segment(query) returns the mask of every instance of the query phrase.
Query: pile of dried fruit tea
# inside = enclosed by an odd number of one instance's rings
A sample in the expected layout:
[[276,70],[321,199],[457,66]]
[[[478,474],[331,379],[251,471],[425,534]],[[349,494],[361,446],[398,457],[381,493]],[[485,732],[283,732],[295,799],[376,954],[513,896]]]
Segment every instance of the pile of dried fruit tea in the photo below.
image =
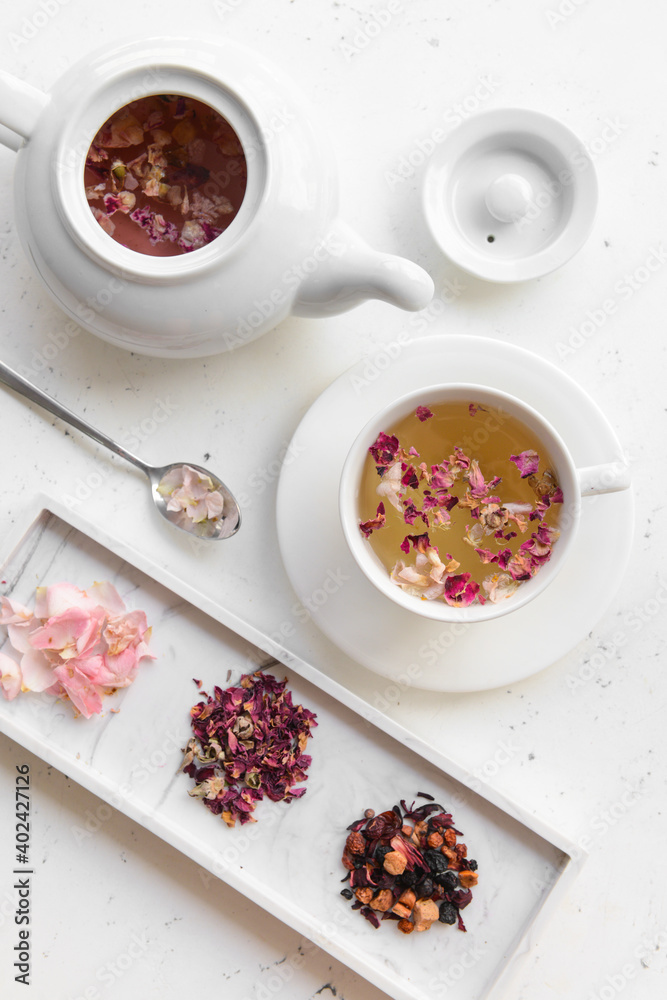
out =
[[376,815],[372,809],[367,809],[363,818],[351,824],[341,863],[348,869],[349,887],[340,892],[377,929],[381,920],[396,920],[400,931],[406,934],[428,930],[433,923],[458,924],[459,930],[466,931],[460,912],[472,901],[472,889],[477,883],[477,861],[467,859],[467,846],[456,839],[463,835],[454,827],[452,815],[425,793],[418,793],[418,797],[431,800],[416,808],[414,802],[409,808],[403,799],[400,806]]
[[313,727],[317,726],[316,715],[301,705],[294,705],[285,679],[281,682],[271,675],[259,671],[242,677],[238,685],[223,690],[216,686],[212,697],[203,692],[205,699],[191,709],[193,736],[187,743],[182,768],[196,783],[189,795],[200,798],[213,813],[221,816],[228,826],[234,827],[237,819],[243,824],[256,821],[252,814],[258,801],[266,796],[273,801],[291,801],[305,794],[306,789],[294,786],[306,780],[312,757],[304,752]]

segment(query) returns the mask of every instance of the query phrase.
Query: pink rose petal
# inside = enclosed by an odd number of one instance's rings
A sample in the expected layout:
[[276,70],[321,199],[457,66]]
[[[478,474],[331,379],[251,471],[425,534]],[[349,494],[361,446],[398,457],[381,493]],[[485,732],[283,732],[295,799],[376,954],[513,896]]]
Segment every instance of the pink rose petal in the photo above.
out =
[[109,619],[103,632],[103,637],[108,647],[108,655],[115,656],[122,652],[130,645],[135,646],[142,639],[148,628],[145,612],[137,610],[115,618]]
[[[87,718],[101,710],[103,696],[113,689],[128,686],[134,678],[141,659],[154,657],[147,644],[151,633],[144,611],[127,611],[114,585],[105,582],[94,584],[88,593],[68,583],[37,588],[36,607],[45,617],[33,616],[20,605],[5,597],[2,608],[9,640],[14,649],[23,655],[19,665],[6,656],[3,662],[3,692],[6,697],[15,697],[19,690],[41,692],[70,699],[78,711]],[[17,690],[17,676],[22,680]]]
[[436,490],[447,490],[455,483],[456,475],[447,467],[449,463],[443,463],[439,466],[433,466],[431,470],[432,474],[430,478],[430,486]]
[[498,554],[491,551],[491,550],[483,548],[475,548],[475,551],[479,556],[483,564],[493,563],[498,561]]
[[78,607],[73,607],[48,619],[44,625],[31,634],[30,642],[34,649],[42,649],[57,650],[63,657],[74,656],[78,652],[77,645],[77,640],[81,637],[89,638],[91,623],[90,614]]
[[361,522],[359,526],[361,531],[364,535],[364,537],[368,538],[372,532],[384,526],[386,522],[385,509],[384,505],[381,501],[376,510],[376,517],[365,522]]
[[487,595],[488,599],[491,603],[497,603],[511,596],[516,590],[519,585],[508,573],[496,573],[485,578],[482,583],[482,587]]
[[30,622],[33,616],[31,611],[18,602],[15,601],[3,595],[0,599],[0,624],[4,625],[13,624],[24,624]]
[[31,621],[19,624],[11,624],[7,626],[7,632],[10,643],[17,652],[24,653],[29,652],[33,648],[30,642],[30,637],[32,633],[42,626],[39,619],[33,618]]
[[31,648],[21,659],[21,667],[23,678],[23,685],[26,690],[37,692],[45,691],[55,683],[54,666],[42,651]]
[[382,467],[389,466],[394,460],[399,447],[398,439],[394,436],[389,436],[381,432],[372,446],[369,447],[369,451],[373,458],[377,466]]
[[99,690],[84,674],[76,670],[70,670],[66,667],[61,667],[55,672],[64,674],[59,679],[65,692],[76,708],[85,718],[89,718],[94,714],[99,714],[102,709],[102,698]]
[[96,602],[100,606],[111,615],[121,615],[126,611],[126,607],[116,588],[108,581],[96,582],[89,588],[88,593]]
[[475,600],[480,589],[478,584],[471,580],[471,575],[467,573],[457,575],[449,576],[445,582],[443,595],[446,602],[451,606],[466,607],[472,604]]
[[207,515],[208,519],[218,519],[222,515],[224,504],[224,499],[221,493],[217,491],[209,492],[206,498]]
[[37,619],[49,619],[70,609],[78,607],[88,611],[96,605],[84,592],[77,587],[69,583],[61,583],[48,587],[37,587],[34,614]]
[[208,519],[215,520],[222,514],[224,499],[220,492],[214,489],[214,484],[210,477],[189,466],[185,465],[172,470],[162,478],[157,488],[157,492],[167,499],[167,510],[175,512],[183,511],[195,523],[200,523]]
[[519,455],[511,455],[510,459],[517,467],[522,478],[526,478],[537,473],[539,465],[539,457],[538,453],[531,449],[519,453]]
[[419,485],[419,480],[415,469],[413,465],[409,465],[401,478],[401,482],[403,486],[413,489],[418,489]]
[[5,654],[0,652],[0,688],[6,700],[11,701],[20,693],[22,684],[21,671],[18,663]]
[[423,422],[432,417],[433,417],[433,413],[428,407],[424,406],[418,406],[415,413],[420,422]]
[[399,498],[401,494],[401,463],[397,461],[386,468],[383,474],[380,482],[376,488],[376,493],[380,496],[385,497],[390,504],[401,512],[401,504]]

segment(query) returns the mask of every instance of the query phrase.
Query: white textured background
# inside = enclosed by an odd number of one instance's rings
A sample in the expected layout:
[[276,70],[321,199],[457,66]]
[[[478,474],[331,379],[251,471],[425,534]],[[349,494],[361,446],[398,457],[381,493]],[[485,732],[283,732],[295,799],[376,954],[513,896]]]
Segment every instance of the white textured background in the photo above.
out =
[[[333,137],[340,167],[342,213],[373,245],[411,257],[429,270],[438,285],[436,304],[417,317],[374,303],[328,321],[291,321],[235,354],[199,361],[167,362],[123,353],[82,332],[54,353],[49,344],[68,324],[34,278],[15,233],[12,199],[13,152],[0,149],[0,268],[3,360],[31,372],[36,383],[121,440],[166,397],[175,405],[174,415],[141,442],[147,461],[206,460],[235,489],[251,496],[243,531],[272,545],[274,526],[263,517],[276,486],[269,469],[309,405],[330,381],[375,346],[392,341],[402,330],[444,337],[450,332],[489,336],[528,348],[561,366],[601,405],[630,455],[636,492],[636,547],[615,603],[582,644],[550,669],[510,689],[456,697],[408,690],[389,712],[591,851],[583,873],[518,971],[511,999],[650,1000],[663,996],[667,959],[665,760],[665,553],[665,267],[628,295],[629,280],[667,240],[664,42],[667,16],[658,0],[496,0],[426,0],[352,5],[324,0],[200,0],[199,4],[17,0],[0,15],[1,65],[43,90],[87,51],[117,36],[186,32],[189,27],[246,42],[285,67],[309,95]],[[2,737],[0,743],[0,990],[2,997],[77,998],[181,998],[215,991],[234,1000],[269,996],[379,1000],[381,993],[118,813],[80,843],[73,831],[101,809],[100,802]],[[516,105],[534,108],[561,118],[590,146],[602,188],[598,219],[586,247],[559,272],[527,285],[494,287],[463,276],[437,253],[418,210],[421,169],[399,184],[390,175],[430,132],[464,110]],[[0,392],[1,535],[12,536],[27,500],[41,489],[62,500],[98,469],[107,456],[8,392]],[[15,928],[10,915],[13,820],[3,805],[12,806],[15,764],[31,763],[35,858],[33,983],[29,992],[10,983]],[[145,483],[116,462],[104,488],[92,491],[79,510],[142,548]],[[580,347],[564,350],[581,324],[611,296],[619,307]],[[164,556],[185,579],[200,581],[202,564],[176,546]],[[345,679],[372,701],[377,679],[361,670]],[[207,559],[206,575],[224,597],[224,564]],[[130,950],[134,937],[146,945],[118,976],[109,972]],[[373,9],[394,11],[382,32],[369,31]],[[81,954],[101,972],[92,982],[76,972]],[[240,607],[252,597],[254,583],[248,566],[247,590],[235,595]],[[279,968],[294,970],[288,984],[276,991]],[[493,94],[479,101],[480,81],[494,81]],[[466,287],[458,297],[448,291],[458,280]]]

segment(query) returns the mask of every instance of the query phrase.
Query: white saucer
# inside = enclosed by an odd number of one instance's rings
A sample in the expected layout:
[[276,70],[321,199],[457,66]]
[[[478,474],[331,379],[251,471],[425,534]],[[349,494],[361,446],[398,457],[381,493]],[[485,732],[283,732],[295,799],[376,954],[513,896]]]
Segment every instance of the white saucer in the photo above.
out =
[[580,642],[604,613],[619,588],[630,555],[634,522],[633,490],[584,499],[581,523],[574,551],[548,590],[520,609],[494,621],[469,625],[445,625],[419,617],[388,602],[357,568],[344,541],[338,513],[338,485],[344,459],[359,429],[396,395],[439,381],[468,381],[499,388],[536,407],[561,433],[578,467],[614,461],[623,455],[620,443],[605,417],[580,386],[550,363],[522,349],[486,338],[435,334],[391,351],[381,347],[375,359],[361,361],[331,384],[314,403],[297,428],[288,454],[299,457],[282,468],[277,499],[278,539],[286,571],[294,589],[322,632],[350,657],[368,669],[399,684],[435,691],[459,692],[490,689],[524,679],[555,662]]

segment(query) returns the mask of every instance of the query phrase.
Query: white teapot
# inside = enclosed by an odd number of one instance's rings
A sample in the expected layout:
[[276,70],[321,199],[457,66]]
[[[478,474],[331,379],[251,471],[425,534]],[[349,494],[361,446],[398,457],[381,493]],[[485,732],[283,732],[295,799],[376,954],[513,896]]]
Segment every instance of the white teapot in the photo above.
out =
[[[166,357],[198,357],[223,352],[259,337],[291,314],[305,317],[332,316],[373,297],[412,311],[426,307],[435,290],[430,276],[413,262],[374,251],[338,218],[337,180],[333,153],[296,88],[260,56],[234,43],[162,38],[122,43],[99,52],[64,73],[48,95],[4,72],[0,76],[0,141],[18,151],[15,185],[16,225],[25,250],[52,297],[73,320],[110,343],[142,354]],[[101,227],[88,200],[83,174],[91,144],[103,124],[121,108],[150,95],[179,95],[205,105],[231,125],[240,143],[248,172],[244,195],[231,224],[207,244],[181,255],[158,256],[128,248]]]

